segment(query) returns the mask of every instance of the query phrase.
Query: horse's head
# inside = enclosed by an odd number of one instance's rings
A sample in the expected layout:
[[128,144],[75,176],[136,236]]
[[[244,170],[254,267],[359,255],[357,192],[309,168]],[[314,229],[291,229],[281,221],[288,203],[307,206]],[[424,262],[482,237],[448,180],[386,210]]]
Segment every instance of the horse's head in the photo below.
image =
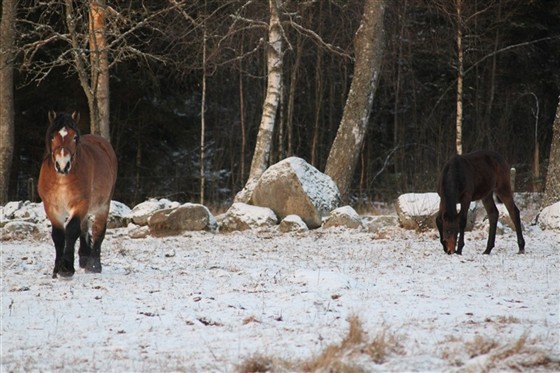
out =
[[453,215],[444,212],[442,218],[442,224],[441,241],[444,247],[444,251],[448,254],[452,254],[456,251],[457,238],[459,231],[459,217],[457,214]]
[[49,114],[49,121],[50,123],[46,138],[46,144],[48,155],[53,161],[56,172],[63,175],[68,175],[72,167],[72,163],[76,154],[80,136],[79,131],[76,124],[79,119],[79,113],[75,112],[71,115],[64,113],[55,113],[51,111]]

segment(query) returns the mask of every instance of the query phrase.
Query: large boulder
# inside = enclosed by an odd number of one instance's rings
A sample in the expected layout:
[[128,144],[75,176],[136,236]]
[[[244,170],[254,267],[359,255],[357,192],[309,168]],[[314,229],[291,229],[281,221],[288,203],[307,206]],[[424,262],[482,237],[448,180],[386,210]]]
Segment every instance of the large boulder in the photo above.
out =
[[323,224],[323,228],[342,227],[354,229],[358,229],[363,227],[361,218],[357,212],[350,206],[344,206],[333,210]]
[[560,231],[560,202],[551,205],[544,208],[540,213],[538,217],[538,223],[542,230],[546,230],[544,229],[555,230]]
[[148,220],[153,214],[157,210],[173,208],[178,207],[181,203],[170,201],[166,199],[148,199],[150,200],[141,203],[135,206],[130,213],[130,217],[133,223],[139,225],[143,226],[148,224]]
[[13,201],[8,203],[2,207],[0,213],[2,216],[2,222],[5,223],[12,220],[17,221],[23,221],[33,223],[41,223],[45,221],[46,217],[45,211],[42,203],[35,203],[28,201]]
[[[395,205],[401,226],[406,229],[421,230],[437,228],[435,221],[439,208],[440,196],[436,193],[409,193],[399,196]],[[468,231],[473,229],[476,217],[476,202],[472,202],[469,207],[466,229]]]
[[298,215],[311,229],[320,227],[322,223],[322,218],[338,207],[340,196],[339,190],[333,180],[299,157],[289,157],[268,168],[259,179],[252,195],[252,203],[257,206],[271,208],[281,220],[289,215]]
[[111,201],[110,210],[108,218],[107,227],[109,229],[118,228],[122,228],[127,227],[131,220],[130,216],[132,211],[129,207],[122,203],[117,201]]
[[395,207],[401,226],[406,229],[423,230],[430,228],[435,228],[435,218],[439,209],[440,196],[436,193],[408,193],[399,196],[396,202]]
[[24,239],[40,231],[38,224],[32,222],[19,220],[12,220],[14,221],[9,221],[4,225],[0,231],[0,237],[2,240],[13,239]]
[[179,234],[188,231],[197,231],[213,229],[215,220],[209,210],[204,206],[200,204],[187,203],[174,208],[158,210],[149,217],[148,222],[151,234],[155,236],[162,236]]
[[240,231],[250,229],[275,226],[279,223],[276,214],[271,209],[263,207],[249,205],[241,202],[237,202],[232,205],[220,220],[219,227],[220,232]]

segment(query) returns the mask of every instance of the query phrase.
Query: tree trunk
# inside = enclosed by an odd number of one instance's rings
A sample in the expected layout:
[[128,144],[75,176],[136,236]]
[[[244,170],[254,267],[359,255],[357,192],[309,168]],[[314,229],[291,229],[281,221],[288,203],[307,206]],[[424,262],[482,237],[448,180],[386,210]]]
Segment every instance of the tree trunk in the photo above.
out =
[[[311,143],[311,152],[310,163],[315,167],[319,168],[319,153],[320,133],[325,131],[321,131],[321,110],[323,106],[324,89],[323,84],[323,62],[322,64],[323,50],[321,47],[317,47],[315,58],[315,88],[314,99],[315,103],[314,108],[314,116],[313,129]],[[323,2],[319,2],[318,33],[322,34],[323,16]]]
[[456,27],[457,63],[457,84],[456,107],[456,151],[459,155],[463,153],[462,141],[463,107],[463,69],[464,71],[463,65],[464,61],[463,58],[462,35],[461,5],[461,0],[456,0],[456,12],[457,20]]
[[325,173],[333,179],[339,188],[343,201],[347,201],[350,187],[364,139],[375,93],[380,74],[380,70],[385,38],[385,34],[383,22],[386,3],[382,0],[366,0],[360,26],[355,36],[354,47],[356,58],[353,78],[340,125],[326,163]]
[[235,197],[235,202],[249,202],[259,177],[263,174],[268,165],[276,116],[282,89],[282,31],[279,16],[279,0],[269,0],[270,14],[269,30],[268,32],[269,38],[267,52],[267,60],[268,80],[266,97],[263,106],[263,110],[250,170],[248,180],[244,188]]
[[205,122],[206,100],[206,64],[207,44],[207,40],[206,25],[204,25],[203,37],[202,70],[201,114],[200,148],[200,204],[204,205],[205,199],[205,131]]
[[4,205],[8,201],[9,195],[10,174],[14,150],[14,111],[13,78],[13,57],[14,59],[13,47],[15,39],[16,0],[4,0],[2,4],[2,18],[0,24],[0,205]]
[[559,103],[557,107],[556,114],[553,126],[553,134],[546,179],[545,190],[543,200],[542,207],[546,207],[560,201],[560,96],[559,99]]
[[246,170],[245,172],[246,155],[245,157],[247,139],[246,138],[245,108],[244,94],[243,73],[243,69],[240,64],[239,75],[239,101],[240,119],[241,136],[240,155],[240,177],[239,182],[240,184],[245,180]]
[[303,54],[303,41],[300,33],[297,33],[296,46],[294,51],[295,55],[295,60],[291,68],[290,82],[289,87],[287,110],[286,119],[287,125],[287,153],[289,156],[293,155],[293,131],[294,109],[297,85],[299,78],[298,72],[299,72]]
[[110,127],[109,120],[110,116],[109,83],[109,71],[108,54],[105,35],[106,29],[106,18],[107,6],[105,0],[91,0],[89,16],[90,20],[90,30],[89,34],[91,74],[91,84],[93,92],[93,101],[90,105],[90,114],[91,132],[110,139]]

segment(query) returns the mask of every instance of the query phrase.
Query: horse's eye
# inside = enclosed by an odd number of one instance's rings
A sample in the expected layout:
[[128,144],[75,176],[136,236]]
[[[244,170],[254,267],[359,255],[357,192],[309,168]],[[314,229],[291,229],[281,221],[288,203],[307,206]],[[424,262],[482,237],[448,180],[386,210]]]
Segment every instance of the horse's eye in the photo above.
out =
[[74,138],[73,138],[75,142],[78,140],[78,136],[76,135],[74,135]]

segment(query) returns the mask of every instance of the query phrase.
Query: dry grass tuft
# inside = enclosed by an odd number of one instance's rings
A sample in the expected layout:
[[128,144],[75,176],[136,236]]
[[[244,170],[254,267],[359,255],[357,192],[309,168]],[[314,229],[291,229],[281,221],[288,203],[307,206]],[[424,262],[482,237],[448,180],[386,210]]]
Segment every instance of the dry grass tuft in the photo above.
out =
[[345,363],[346,360],[351,361],[360,355],[365,355],[378,365],[384,363],[389,355],[394,354],[404,355],[405,351],[398,337],[390,333],[385,328],[370,341],[359,318],[353,315],[349,319],[349,329],[347,334],[340,344],[328,346],[321,354],[305,363],[303,367],[305,371],[326,371],[349,372],[361,372],[366,370],[354,364]]
[[473,368],[486,370],[524,371],[539,368],[556,371],[560,370],[560,360],[551,356],[547,351],[535,345],[535,341],[530,341],[525,333],[518,339],[509,343],[502,344],[490,338],[478,336],[472,341],[465,343],[465,349],[469,354],[471,359],[464,365],[462,370],[469,371]]
[[470,358],[473,358],[478,356],[487,354],[498,346],[498,343],[492,339],[483,337],[478,335],[471,341],[465,343],[465,348],[468,353]]
[[318,355],[302,363],[302,370],[311,372],[318,371],[356,372],[359,371],[357,367],[344,363],[343,360],[346,354],[354,350],[363,343],[365,337],[365,333],[363,329],[362,324],[358,317],[354,316],[350,316],[349,320],[349,329],[347,334],[340,344],[332,344],[328,346]]
[[275,364],[272,358],[258,354],[249,357],[244,360],[241,364],[237,366],[237,371],[240,373],[253,373],[268,372],[273,370]]
[[364,352],[377,364],[381,364],[385,362],[387,357],[391,354],[405,355],[405,350],[401,343],[399,338],[393,334],[389,333],[385,328],[371,341],[367,343],[366,347],[364,348]]
[[354,362],[360,356],[365,357],[364,361],[370,359],[377,364],[383,364],[389,355],[394,354],[404,355],[405,352],[399,338],[384,329],[375,337],[369,341],[367,334],[364,330],[361,320],[357,316],[352,316],[348,319],[349,325],[348,332],[340,343],[327,346],[321,353],[306,360],[298,362],[291,362],[257,354],[246,359],[237,367],[238,373],[248,373],[278,371],[331,372],[352,373],[360,373],[368,371]]

